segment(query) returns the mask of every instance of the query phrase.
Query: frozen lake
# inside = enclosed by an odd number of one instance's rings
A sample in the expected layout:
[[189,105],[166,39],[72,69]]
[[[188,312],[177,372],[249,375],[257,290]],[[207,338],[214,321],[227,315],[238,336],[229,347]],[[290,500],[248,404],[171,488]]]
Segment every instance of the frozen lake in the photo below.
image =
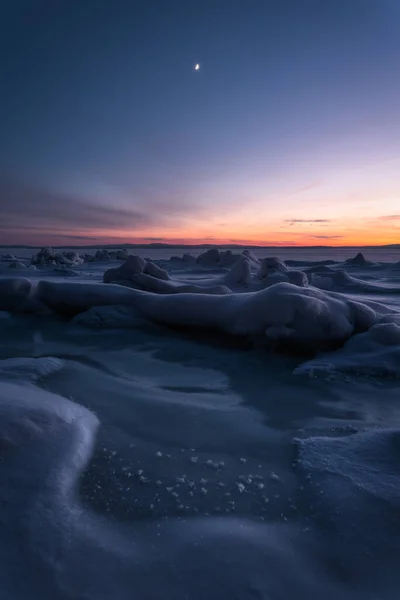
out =
[[[28,258],[37,251],[17,248],[0,251],[0,414],[1,466],[0,482],[2,575],[0,586],[2,599],[66,599],[281,600],[321,596],[334,600],[397,600],[399,587],[400,525],[400,249],[363,249],[361,259],[354,249],[262,249],[246,255],[189,251],[193,258],[182,259],[182,250],[129,250],[153,261],[84,259],[80,248],[39,256],[32,267]],[[281,260],[262,261],[271,255]]]

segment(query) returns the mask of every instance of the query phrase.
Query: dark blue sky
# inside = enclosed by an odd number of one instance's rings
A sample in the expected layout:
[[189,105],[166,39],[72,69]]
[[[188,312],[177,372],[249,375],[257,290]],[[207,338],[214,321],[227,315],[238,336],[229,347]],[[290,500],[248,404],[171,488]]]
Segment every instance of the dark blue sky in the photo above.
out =
[[[396,0],[95,0],[7,0],[1,4],[0,35],[1,112],[0,117],[0,240],[33,243],[71,239],[211,239],[298,243],[353,237],[362,233],[348,233],[360,209],[364,218],[386,220],[400,203],[400,3]],[[202,67],[197,73],[192,68],[198,61]],[[363,236],[370,225],[363,223]]]

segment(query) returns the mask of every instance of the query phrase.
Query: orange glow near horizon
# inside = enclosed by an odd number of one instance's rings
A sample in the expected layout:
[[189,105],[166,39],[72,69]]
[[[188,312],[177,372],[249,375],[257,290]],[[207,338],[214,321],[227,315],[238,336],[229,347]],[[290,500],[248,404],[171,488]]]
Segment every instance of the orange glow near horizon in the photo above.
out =
[[[394,244],[400,244],[400,217],[392,220],[369,220],[365,222],[361,221],[357,224],[351,223],[347,227],[342,223],[313,227],[307,224],[302,224],[290,226],[286,225],[268,230],[254,230],[245,227],[241,230],[224,227],[222,231],[207,230],[203,227],[197,229],[133,231],[125,230],[104,230],[98,231],[88,230],[71,232],[71,238],[68,231],[63,232],[62,237],[58,237],[57,233],[45,235],[40,234],[40,245],[46,244],[61,245],[65,242],[71,245],[120,244],[142,244],[161,243],[175,245],[215,245],[282,246],[304,247],[311,246],[330,246],[334,247],[349,246],[380,246]],[[24,242],[36,244],[36,239]],[[251,235],[246,235],[246,231],[251,231]]]

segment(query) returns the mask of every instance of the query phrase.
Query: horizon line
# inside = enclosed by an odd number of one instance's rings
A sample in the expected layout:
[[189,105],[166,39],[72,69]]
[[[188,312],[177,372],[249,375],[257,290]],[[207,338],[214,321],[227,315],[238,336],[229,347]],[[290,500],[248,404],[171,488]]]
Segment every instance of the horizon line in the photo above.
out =
[[198,249],[227,248],[242,249],[250,248],[259,249],[269,248],[274,249],[323,249],[328,248],[332,249],[373,248],[400,248],[400,244],[366,245],[345,245],[341,246],[337,245],[281,245],[239,244],[177,244],[169,243],[154,242],[150,243],[141,243],[137,244],[131,243],[103,244],[95,244],[77,245],[73,244],[55,245],[51,244],[45,245],[11,244],[0,244],[0,249],[16,248],[35,249],[49,247],[57,249],[62,248],[90,249],[101,248],[132,248],[143,249],[147,248],[154,249],[164,249],[168,248],[175,249],[185,248]]

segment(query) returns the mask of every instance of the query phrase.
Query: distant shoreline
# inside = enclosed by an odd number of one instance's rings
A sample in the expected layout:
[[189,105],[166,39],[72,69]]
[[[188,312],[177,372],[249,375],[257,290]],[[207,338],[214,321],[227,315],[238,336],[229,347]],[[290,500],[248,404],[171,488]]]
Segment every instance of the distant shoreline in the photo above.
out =
[[15,245],[10,244],[4,245],[0,244],[0,249],[7,249],[11,248],[20,249],[35,249],[43,247],[51,247],[55,249],[72,248],[85,250],[96,249],[163,249],[206,250],[214,248],[223,249],[277,249],[281,250],[298,249],[304,250],[331,249],[400,249],[400,244],[394,244],[375,246],[331,246],[327,245],[305,246],[282,246],[262,245],[214,244],[200,244],[196,245],[186,244],[173,244],[161,243],[139,244],[106,244],[76,245],[72,244],[60,245]]

